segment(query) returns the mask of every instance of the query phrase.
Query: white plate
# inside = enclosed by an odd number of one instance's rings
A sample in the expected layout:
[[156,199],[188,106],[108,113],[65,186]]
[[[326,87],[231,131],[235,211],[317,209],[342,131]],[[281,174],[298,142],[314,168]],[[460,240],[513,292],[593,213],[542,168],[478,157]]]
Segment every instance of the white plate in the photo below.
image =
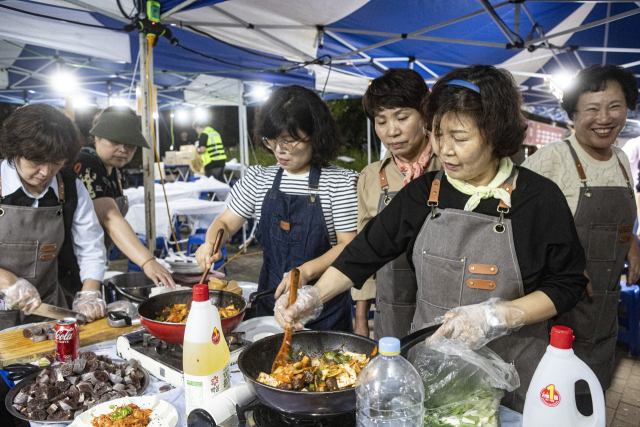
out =
[[244,339],[253,342],[264,337],[276,334],[283,333],[284,331],[277,322],[273,316],[264,316],[258,317],[243,322],[236,328],[234,332],[245,332]]
[[243,297],[248,301],[251,294],[257,292],[258,287],[257,283],[243,281],[239,281],[238,284],[239,287],[242,288],[243,293]]
[[115,410],[108,407],[113,405],[120,406],[132,403],[137,405],[142,409],[154,409],[150,416],[150,422],[147,427],[174,427],[178,421],[178,413],[175,407],[169,403],[160,399],[156,396],[143,396],[141,397],[127,397],[115,399],[96,406],[86,411],[78,416],[69,427],[92,427],[91,422],[95,417],[112,412]]

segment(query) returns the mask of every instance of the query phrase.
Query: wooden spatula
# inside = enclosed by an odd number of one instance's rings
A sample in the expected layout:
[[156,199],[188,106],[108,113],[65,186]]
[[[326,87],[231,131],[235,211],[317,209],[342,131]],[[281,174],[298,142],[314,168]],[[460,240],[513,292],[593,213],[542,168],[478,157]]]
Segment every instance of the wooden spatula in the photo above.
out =
[[[224,233],[224,229],[220,228],[222,229],[219,229],[214,242],[213,250],[213,254],[217,253],[220,248],[221,243]],[[210,269],[205,269],[201,278],[200,284],[207,284],[205,281]]]
[[[286,327],[283,342],[272,366],[272,373],[280,366],[284,367],[288,364],[286,358],[289,352],[291,346],[292,334],[292,327]],[[293,268],[290,273],[291,279],[289,292],[289,307],[295,303],[297,296],[297,290],[300,272],[297,268]]]

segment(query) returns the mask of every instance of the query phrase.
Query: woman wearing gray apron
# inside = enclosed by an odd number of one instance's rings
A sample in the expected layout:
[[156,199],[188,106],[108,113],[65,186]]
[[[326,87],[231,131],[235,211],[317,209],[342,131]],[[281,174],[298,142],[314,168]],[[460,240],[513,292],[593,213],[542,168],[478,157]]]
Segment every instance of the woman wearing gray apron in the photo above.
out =
[[[175,288],[175,284],[168,270],[158,263],[155,258],[140,241],[131,226],[124,218],[128,210],[128,202],[123,192],[118,168],[121,168],[131,161],[138,147],[150,149],[141,131],[141,122],[137,115],[127,107],[109,107],[99,117],[97,122],[89,132],[95,137],[95,147],[83,147],[74,166],[74,171],[85,186],[91,196],[100,223],[104,229],[104,242],[108,255],[115,244],[127,257],[141,268],[147,276],[157,285],[161,283],[171,288]],[[65,286],[75,286],[70,282]]]
[[413,331],[444,320],[442,327],[434,334],[462,340],[472,348],[478,348],[486,344],[506,361],[515,365],[520,377],[520,387],[503,398],[502,404],[517,411],[522,411],[526,393],[534,371],[548,345],[547,320],[574,307],[588,283],[583,274],[585,260],[566,200],[554,182],[525,169],[517,168],[509,159],[519,148],[524,139],[527,125],[520,109],[521,99],[517,86],[508,72],[489,66],[475,66],[453,71],[442,77],[434,86],[428,102],[427,115],[432,126],[433,147],[445,169],[425,174],[405,186],[382,212],[370,221],[316,284],[320,297],[318,301],[301,302],[282,310],[281,316],[286,324],[308,316],[316,304],[351,286],[360,287],[370,274],[405,252],[417,279],[417,306],[412,325]]
[[[387,206],[400,189],[426,172],[441,169],[441,164],[433,152],[424,121],[424,107],[430,91],[420,73],[410,69],[388,69],[383,75],[371,81],[362,101],[365,114],[374,123],[376,133],[387,151],[381,161],[372,163],[362,171],[358,181],[358,231],[362,230],[367,223]],[[416,306],[417,285],[415,275],[404,254],[377,271],[374,278],[368,279],[361,289],[352,289],[351,294],[356,304],[355,333],[369,337],[368,321],[371,302],[375,297],[374,339],[391,336],[401,338],[409,333]],[[395,287],[395,283],[403,283],[402,288]]]
[[[58,257],[66,250],[77,251],[83,283],[73,302],[74,309],[87,315],[89,322],[104,316],[104,303],[98,290],[105,268],[95,263],[103,260],[102,232],[86,192],[76,192],[75,177],[61,172],[63,164],[74,159],[81,145],[81,137],[77,128],[62,112],[51,106],[38,104],[20,108],[6,120],[0,134],[0,151],[5,159],[0,166],[0,291],[4,306],[0,313],[0,329],[42,320],[41,317],[29,315],[41,302],[68,308],[63,290],[58,282]],[[65,245],[66,236],[73,244]]]
[[[613,145],[626,122],[627,109],[635,106],[638,95],[636,77],[619,67],[597,65],[581,71],[577,76],[573,85],[563,94],[563,107],[574,122],[575,133],[564,141],[558,141],[542,148],[526,160],[523,165],[555,181],[563,192],[574,214],[575,225],[586,256],[586,274],[590,281],[586,295],[573,310],[557,318],[555,323],[573,328],[576,339],[573,346],[574,351],[597,375],[604,390],[610,386],[615,366],[614,358],[618,331],[617,310],[621,290],[620,277],[625,261],[629,262],[628,283],[633,284],[639,278],[640,254],[633,233],[633,227],[636,217],[636,205],[628,159],[622,150]],[[586,388],[577,390],[579,394],[587,394]]]

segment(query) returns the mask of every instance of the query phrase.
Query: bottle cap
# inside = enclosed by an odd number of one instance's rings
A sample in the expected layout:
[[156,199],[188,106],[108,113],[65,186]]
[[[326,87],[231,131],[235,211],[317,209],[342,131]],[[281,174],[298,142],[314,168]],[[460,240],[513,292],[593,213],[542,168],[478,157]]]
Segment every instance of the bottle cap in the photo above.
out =
[[572,329],[565,326],[553,326],[551,332],[550,345],[556,348],[561,349],[572,349],[572,342],[574,341],[574,337]]
[[199,302],[208,301],[209,299],[209,292],[208,285],[204,284],[193,285],[193,301],[195,302]]
[[386,355],[396,355],[400,353],[400,340],[394,337],[385,337],[379,340],[379,353]]

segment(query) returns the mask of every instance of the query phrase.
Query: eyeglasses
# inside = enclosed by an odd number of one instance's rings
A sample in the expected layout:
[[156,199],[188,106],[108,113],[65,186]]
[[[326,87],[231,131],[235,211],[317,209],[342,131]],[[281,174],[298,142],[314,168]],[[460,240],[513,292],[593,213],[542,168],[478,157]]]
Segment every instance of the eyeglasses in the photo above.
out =
[[265,146],[270,150],[274,152],[278,144],[282,150],[289,152],[293,151],[301,142],[308,142],[304,140],[292,141],[293,142],[284,141],[278,141],[273,139],[269,139],[263,136],[262,140]]

